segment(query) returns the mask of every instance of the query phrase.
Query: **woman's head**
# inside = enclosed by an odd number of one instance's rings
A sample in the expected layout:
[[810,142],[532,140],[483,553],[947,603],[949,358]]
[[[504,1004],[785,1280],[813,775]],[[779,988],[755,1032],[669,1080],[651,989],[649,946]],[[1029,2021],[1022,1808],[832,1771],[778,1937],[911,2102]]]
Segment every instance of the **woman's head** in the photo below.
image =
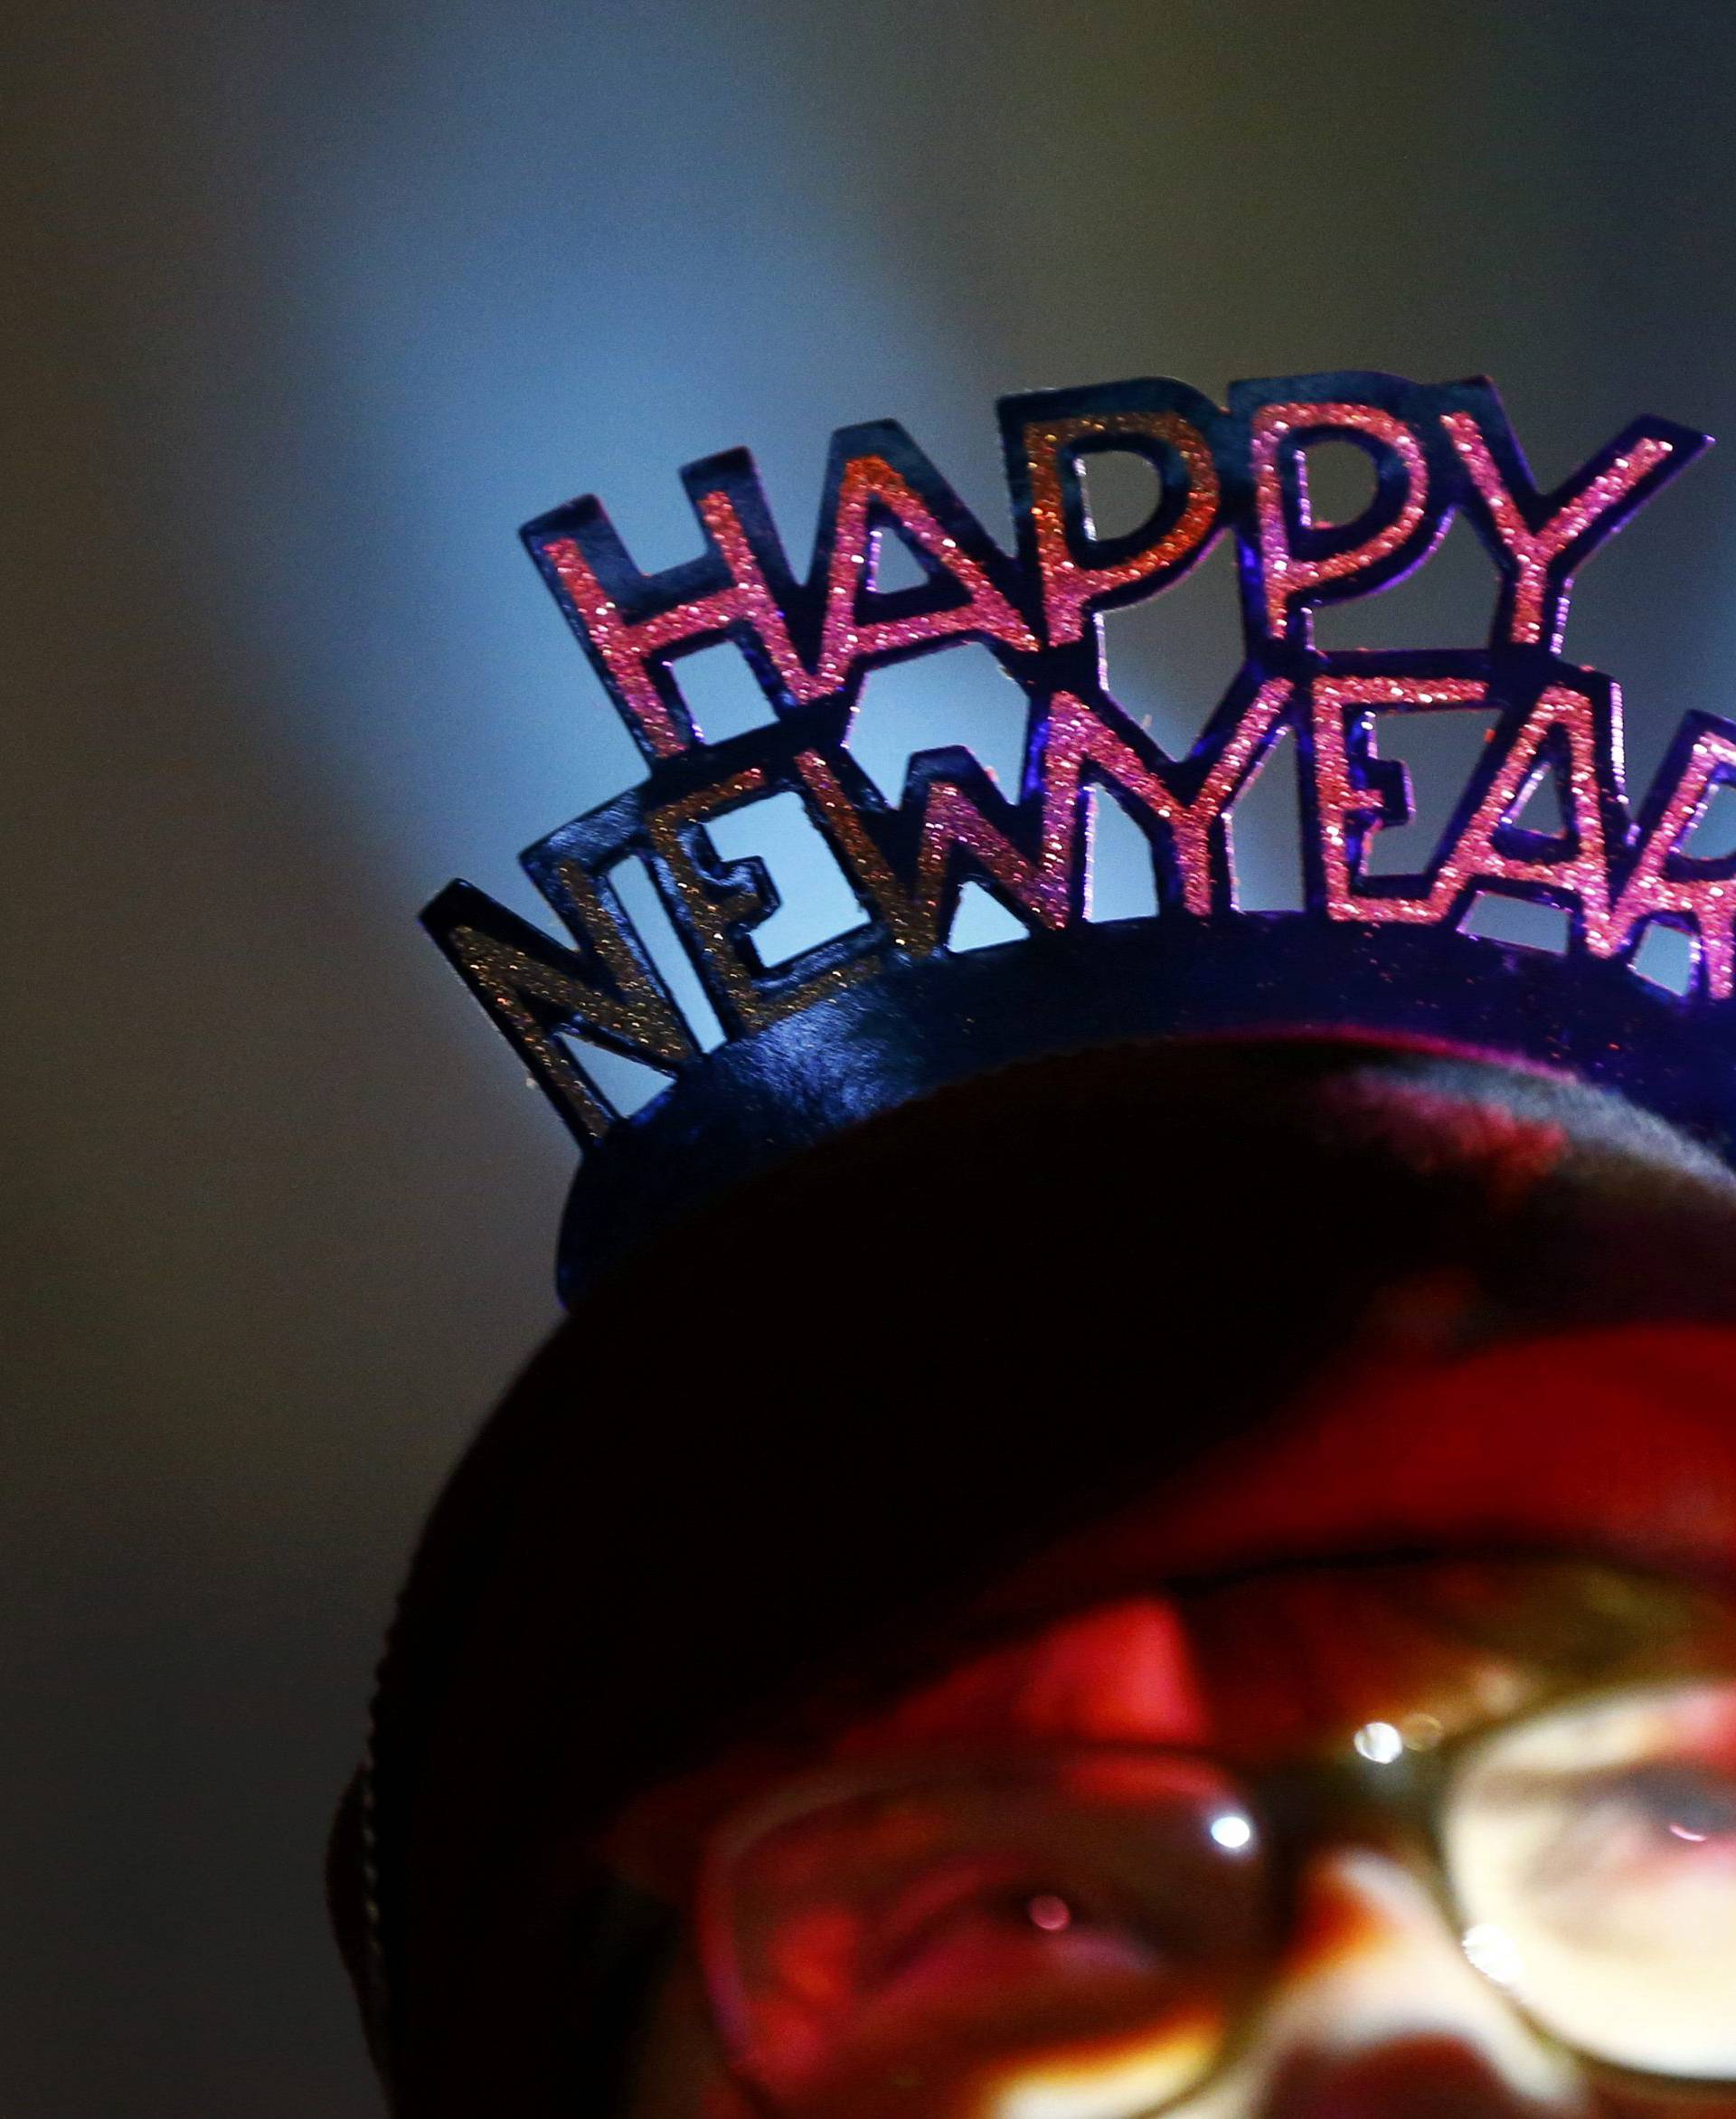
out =
[[[1693,1575],[1717,1570],[1736,1514],[1736,1179],[1665,1128],[1575,1085],[1466,1059],[1322,1040],[1124,1048],[1018,1068],[862,1127],[704,1213],[595,1291],[522,1379],[436,1512],[394,1634],[379,1706],[373,1821],[384,1986],[382,2049],[404,2113],[595,2108],[664,1953],[684,1964],[682,1883],[716,1821],[940,1689],[982,1687],[985,1659],[1052,1656],[1055,1629],[1169,1608],[1180,1579],[1405,1554],[1430,1563],[1523,1547]],[[1064,1683],[1079,1697],[1152,1678],[1146,1644],[1104,1633]],[[621,1850],[647,1822],[671,1853],[666,1878]],[[675,1999],[664,2052],[685,2052]],[[1189,1621],[1175,1672],[1200,1660]]]

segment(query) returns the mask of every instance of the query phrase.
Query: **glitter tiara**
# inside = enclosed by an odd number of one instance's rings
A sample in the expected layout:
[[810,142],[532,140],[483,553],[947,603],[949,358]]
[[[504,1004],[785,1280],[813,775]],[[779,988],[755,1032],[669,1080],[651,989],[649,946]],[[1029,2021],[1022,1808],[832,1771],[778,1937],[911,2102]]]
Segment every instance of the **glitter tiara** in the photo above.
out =
[[[1708,436],[1657,418],[1638,419],[1552,493],[1538,492],[1494,387],[1483,379],[1427,386],[1380,373],[1336,373],[1234,384],[1224,408],[1180,382],[1150,379],[1008,397],[998,407],[1014,543],[1005,550],[899,424],[877,421],[835,434],[808,572],[793,572],[749,454],[734,449],[682,473],[703,545],[697,558],[650,575],[635,565],[598,499],[581,498],[528,525],[524,539],[647,762],[643,781],[531,847],[522,864],[566,932],[560,941],[461,881],[436,897],[424,922],[585,1149],[561,1242],[563,1292],[693,1202],[852,1121],[1009,1062],[1127,1037],[1319,1030],[1442,1042],[1578,1072],[1723,1146],[1731,1135],[1736,855],[1699,855],[1690,843],[1719,786],[1736,778],[1736,722],[1691,712],[1637,810],[1625,790],[1618,686],[1560,655],[1574,575],[1600,543],[1708,446]],[[1101,615],[1174,584],[1225,533],[1236,542],[1244,661],[1187,753],[1167,756],[1109,690]],[[891,803],[852,756],[848,735],[864,677],[878,667],[981,642],[1029,702],[1023,776],[1014,797],[963,747],[920,752]],[[1314,609],[1385,588],[1427,559],[1458,510],[1470,518],[1499,583],[1486,648],[1428,653],[1325,652],[1313,642]],[[763,863],[721,857],[707,828],[733,810],[794,794],[861,905],[857,926],[783,961],[765,961],[753,937],[779,903]],[[1382,716],[1472,711],[1494,721],[1491,734],[1425,867],[1410,875],[1367,872],[1370,838],[1413,815],[1406,768],[1376,744]],[[1291,913],[1239,905],[1228,826],[1237,799],[1287,732],[1297,749],[1304,904]],[[1093,803],[1120,808],[1149,845],[1157,913],[1131,921],[1089,921]],[[681,657],[722,640],[737,646],[769,702],[763,725],[710,743],[679,687]],[[706,1052],[622,903],[615,872],[642,862],[723,1030]],[[1143,459],[1157,475],[1157,502],[1140,527],[1099,537],[1086,502],[1086,466],[1112,451]],[[1472,900],[1486,890],[1561,908],[1569,933],[1560,954],[1505,945],[1462,931]],[[1371,460],[1373,494],[1354,519],[1326,524],[1309,509],[1308,452],[1326,440],[1352,443]],[[949,951],[961,890],[979,884],[1029,932],[1001,947]],[[598,1051],[640,1063],[671,1079],[652,1102],[624,1116],[598,1080]],[[1693,966],[1680,993],[1635,970],[1636,951],[1656,922],[1688,937]],[[916,586],[882,585],[889,537],[916,562]],[[1524,821],[1545,783],[1559,796],[1559,830]]]

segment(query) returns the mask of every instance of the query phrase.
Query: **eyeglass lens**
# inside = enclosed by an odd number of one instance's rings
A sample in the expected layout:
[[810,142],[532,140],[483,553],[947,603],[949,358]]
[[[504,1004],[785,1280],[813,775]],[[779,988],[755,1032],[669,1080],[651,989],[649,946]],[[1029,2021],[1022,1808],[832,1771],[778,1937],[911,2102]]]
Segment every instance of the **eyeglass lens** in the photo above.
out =
[[1442,1851],[1466,1925],[1467,1952],[1552,2035],[1580,2051],[1628,2068],[1681,2078],[1736,2079],[1736,1684],[1723,1679],[1630,1688],[1549,1711],[1486,1738],[1460,1766],[1442,1812]]
[[725,2016],[742,2066],[778,2102],[831,2114],[884,2108],[887,2091],[927,2090],[920,2107],[1001,2102],[1012,2086],[1086,2071],[1103,2078],[1110,2107],[1133,2112],[1171,2101],[1214,2067],[1238,2011],[1244,1984],[1269,1954],[1269,1887],[1257,1826],[1234,1783],[1209,1764],[1163,1755],[1104,1754],[870,1793],[786,1821],[743,1849],[720,1881],[727,1924]]
[[[709,1893],[708,1938],[720,2013],[738,2066],[779,2107],[826,2119],[908,2114],[989,2113],[996,2119],[1134,2119],[1182,2099],[1217,2068],[1274,1962],[1280,1941],[1273,1861],[1253,1804],[1228,1771],[1190,1755],[1105,1752],[941,1774],[823,1800],[766,1821],[721,1857]],[[1736,1679],[1636,1685],[1548,1708],[1469,1745],[1451,1767],[1438,1816],[1444,1880],[1467,1953],[1544,2032],[1591,2058],[1662,2077],[1736,2080]]]

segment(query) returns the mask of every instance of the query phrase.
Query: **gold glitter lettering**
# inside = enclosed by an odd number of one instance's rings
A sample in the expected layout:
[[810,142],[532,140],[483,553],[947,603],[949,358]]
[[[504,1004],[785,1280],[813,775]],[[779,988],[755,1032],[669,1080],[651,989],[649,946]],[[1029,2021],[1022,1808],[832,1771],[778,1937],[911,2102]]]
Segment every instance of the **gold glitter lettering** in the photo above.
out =
[[741,932],[767,916],[769,906],[752,891],[735,891],[718,896],[695,861],[686,836],[707,820],[742,805],[765,790],[767,774],[758,767],[742,770],[718,782],[646,813],[646,830],[679,897],[678,924],[699,946],[708,986],[730,1028],[747,1033],[763,1029],[859,982],[875,969],[872,956],[822,972],[780,991],[769,990],[758,966],[741,955]]
[[[598,1034],[630,1056],[668,1074],[699,1056],[679,1017],[642,968],[625,933],[605,908],[598,884],[577,864],[561,863],[555,874],[564,914],[594,947],[617,990],[607,992],[582,976],[576,957],[541,937],[527,947],[467,922],[454,925],[440,937],[461,976],[530,1066],[542,1085],[581,1137],[600,1138],[617,1115],[559,1041],[560,1034]],[[562,1018],[557,1029],[546,1026],[551,1013]]]

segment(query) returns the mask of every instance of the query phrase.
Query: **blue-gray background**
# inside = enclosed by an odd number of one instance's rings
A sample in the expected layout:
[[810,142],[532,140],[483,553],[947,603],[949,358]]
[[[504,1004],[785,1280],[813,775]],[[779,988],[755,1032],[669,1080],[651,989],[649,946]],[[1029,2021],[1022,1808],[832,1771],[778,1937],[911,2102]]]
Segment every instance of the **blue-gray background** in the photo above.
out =
[[[1735,15],[1722,0],[1036,3],[288,0],[262,6],[95,0],[14,14],[4,234],[24,315],[6,331],[6,1028],[8,1391],[0,1569],[0,2104],[23,2116],[356,2119],[377,2109],[322,1924],[316,1878],[325,1814],[355,1751],[373,1643],[418,1517],[466,1433],[552,1317],[549,1263],[570,1155],[559,1129],[411,922],[451,873],[512,894],[514,849],[634,776],[635,758],[513,537],[519,521],[580,490],[600,490],[646,565],[692,551],[675,467],[738,441],[756,449],[793,548],[805,547],[830,429],[896,415],[998,524],[990,401],[998,391],[1159,372],[1216,392],[1231,377],[1345,365],[1497,376],[1540,478],[1559,478],[1638,410],[1732,428]],[[1736,461],[1714,453],[1585,575],[1568,648],[1628,684],[1638,775],[1683,708],[1728,706]],[[1199,720],[1234,659],[1227,575],[1219,564],[1111,634],[1122,696],[1178,738]],[[914,732],[1008,746],[1006,718],[969,651],[871,688],[863,732],[876,770],[895,778]],[[1486,612],[1487,568],[1448,544],[1428,574],[1338,628],[1341,639],[1468,641]],[[1282,902],[1282,832],[1243,832],[1250,876]],[[1137,878],[1118,869],[1109,906],[1137,903]]]

